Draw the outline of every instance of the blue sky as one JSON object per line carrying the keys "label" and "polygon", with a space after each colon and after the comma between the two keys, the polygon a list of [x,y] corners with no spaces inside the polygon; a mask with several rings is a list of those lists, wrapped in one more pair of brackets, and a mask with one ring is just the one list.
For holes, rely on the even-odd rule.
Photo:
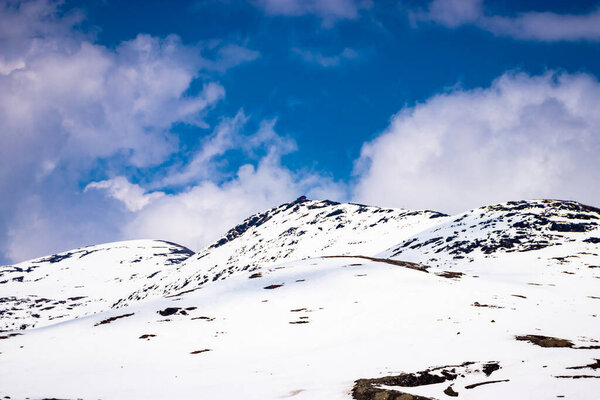
{"label": "blue sky", "polygon": [[[498,37],[483,30],[468,26],[453,30],[437,24],[425,23],[414,30],[407,15],[409,9],[423,2],[383,1],[366,10],[362,18],[337,20],[333,26],[323,27],[323,19],[314,13],[295,17],[265,15],[262,9],[242,1],[179,1],[175,2],[151,1],[140,7],[134,2],[93,2],[82,6],[79,1],[74,4],[87,12],[86,28],[97,31],[97,41],[107,46],[114,46],[141,33],[162,36],[174,33],[190,44],[216,38],[241,44],[260,53],[259,58],[229,71],[218,79],[227,90],[227,98],[220,106],[221,112],[210,116],[217,119],[223,114],[232,114],[242,107],[256,119],[278,118],[278,128],[295,138],[299,149],[285,161],[294,167],[311,166],[329,171],[337,179],[347,179],[363,143],[387,127],[391,115],[406,105],[412,105],[457,84],[466,89],[488,85],[506,70],[519,70],[538,75],[550,69],[600,74],[600,60],[597,43],[583,40],[553,43]],[[506,1],[489,4],[491,12],[501,12],[505,15],[534,10],[567,13],[583,13],[593,11],[598,4],[594,1],[568,2],[559,1],[549,2]],[[316,61],[303,62],[299,49],[329,57],[339,56],[346,49],[354,50],[355,56],[340,59],[339,63],[325,68]]]}
{"label": "blue sky", "polygon": [[417,209],[427,208],[452,213],[505,200],[546,197],[572,199],[599,206],[600,120],[595,110],[600,106],[600,4],[596,1],[522,1],[438,0],[432,1],[292,0],[139,2],[34,0],[0,2],[0,155],[4,161],[0,173],[3,200],[0,209],[0,262],[12,262],[88,244],[143,237],[169,239],[199,250],[246,216],[305,194],[311,197]]}

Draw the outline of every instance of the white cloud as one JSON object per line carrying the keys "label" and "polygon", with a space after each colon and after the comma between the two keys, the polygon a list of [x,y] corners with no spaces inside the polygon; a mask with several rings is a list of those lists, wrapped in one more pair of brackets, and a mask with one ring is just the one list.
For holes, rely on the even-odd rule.
{"label": "white cloud", "polygon": [[[68,37],[79,36],[73,33],[72,28],[83,20],[83,14],[75,10],[68,12],[58,16],[58,10],[63,2],[51,0],[31,0],[25,1],[9,0],[0,3],[0,46],[2,50],[2,56],[12,58],[27,53],[27,49],[24,43],[37,43],[42,46],[49,41],[56,45],[58,38],[64,39]],[[37,39],[44,38],[42,42]]]}
{"label": "white cloud", "polygon": [[[224,120],[199,150],[191,162],[183,167],[181,172],[174,171],[160,184],[191,183],[186,189],[180,192],[168,194],[156,191],[150,193],[120,177],[112,180],[89,184],[88,188],[107,189],[107,195],[126,205],[130,212],[124,216],[120,236],[126,238],[161,238],[183,244],[193,249],[200,249],[216,239],[247,217],[262,210],[290,201],[303,194],[313,198],[346,198],[345,186],[334,182],[329,178],[310,171],[292,171],[281,164],[281,156],[295,149],[294,142],[277,134],[274,129],[275,121],[263,121],[255,134],[241,136],[248,118],[241,111],[233,118]],[[234,148],[252,152],[264,147],[264,153],[255,165],[249,163],[241,166],[232,178],[219,182],[218,159],[225,151]],[[212,174],[205,173],[212,170]]]}
{"label": "white cloud", "polygon": [[164,193],[158,192],[147,193],[140,185],[130,183],[125,177],[119,176],[114,178],[102,181],[92,182],[85,187],[84,191],[88,191],[90,189],[105,189],[110,196],[122,202],[129,211],[138,211],[142,209],[152,201],[161,197],[164,196]]}
{"label": "white cloud", "polygon": [[483,13],[483,7],[482,9],[483,0],[434,0],[429,4],[429,8],[426,14],[421,16],[424,19],[432,20],[452,28],[459,26],[466,23],[473,23],[482,17]]}
{"label": "white cloud", "polygon": [[103,243],[118,240],[121,236],[117,222],[124,220],[123,207],[113,207],[112,200],[106,199],[100,192],[91,191],[80,193],[65,189],[57,191],[50,187],[38,189],[39,194],[29,194],[20,199],[19,206],[15,209],[13,218],[3,234],[2,255],[7,261],[11,260],[15,262],[68,250],[86,245]]}
{"label": "white cloud", "polygon": [[[39,249],[50,249],[40,237],[46,235],[46,243],[57,243],[82,244],[99,239],[106,228],[95,226],[86,233],[64,226],[53,215],[61,208],[84,207],[78,203],[76,192],[91,173],[118,177],[124,171],[158,166],[180,149],[178,138],[172,131],[175,124],[208,128],[205,116],[225,95],[225,89],[210,76],[258,57],[258,53],[236,44],[220,42],[210,48],[185,45],[177,36],[157,37],[141,35],[110,48],[98,44],[75,28],[84,16],[78,12],[63,13],[60,2],[42,0],[3,2],[0,6],[0,154],[4,166],[0,169],[0,189],[3,194],[0,216],[0,259],[10,257],[16,259],[26,256],[26,247],[30,249],[29,256],[41,255]],[[82,226],[88,226],[96,211],[90,207],[87,212],[81,211],[82,216],[91,220],[77,222]],[[36,219],[29,218],[26,209],[31,200],[36,204]],[[36,231],[37,243],[25,240],[32,226],[41,227]],[[140,207],[140,203],[130,200],[128,207]],[[202,56],[204,50],[214,55],[214,59]],[[54,204],[53,199],[61,197],[63,204]],[[16,251],[14,240],[22,240]],[[93,191],[88,191],[87,198],[94,197]],[[54,246],[54,251],[65,249]]]}
{"label": "white cloud", "polygon": [[549,12],[525,12],[511,17],[496,15],[490,15],[486,13],[483,4],[483,0],[433,0],[425,12],[416,12],[412,14],[413,18],[424,21],[432,21],[453,28],[468,24],[476,26],[500,36],[509,36],[517,39],[545,41],[572,41],[583,40],[596,41],[600,40],[600,8],[586,14],[560,14]]}
{"label": "white cloud", "polygon": [[546,41],[576,41],[581,40],[596,41],[600,41],[600,9],[588,14],[577,15],[557,14],[549,12],[531,12],[525,13],[513,18],[494,16],[488,18],[484,18],[479,25],[495,34],[505,36],[509,36],[520,39]]}
{"label": "white cloud", "polygon": [[458,90],[432,97],[424,103],[402,110],[392,118],[390,126],[377,138],[363,146],[360,158],[356,164],[357,184],[354,190],[355,199],[361,202],[411,208],[428,208],[451,212],[457,212],[473,207],[509,200],[532,198],[552,198],[573,199],[598,205],[600,201],[600,186],[594,183],[600,181],[600,116],[597,111],[600,106],[600,82],[588,75],[548,74],[541,76],[508,73],[496,80],[490,88],[466,91]]}
{"label": "white cloud", "polygon": [[263,120],[257,132],[247,135],[242,134],[249,118],[241,109],[233,118],[223,118],[211,134],[203,138],[199,150],[195,152],[189,161],[184,165],[172,165],[165,177],[151,184],[151,187],[160,188],[166,187],[191,185],[206,180],[219,181],[226,177],[220,168],[224,162],[222,157],[230,151],[240,151],[254,159],[259,159],[258,151],[264,153],[266,158],[278,159],[282,156],[296,150],[296,145],[294,141],[288,138],[281,136],[275,132],[274,127],[276,120]]}
{"label": "white cloud", "polygon": [[297,55],[306,62],[319,65],[323,67],[334,67],[339,66],[342,62],[355,59],[358,57],[358,53],[354,50],[350,48],[343,49],[340,53],[332,55],[323,55],[322,53],[316,52],[310,50],[297,48],[293,48],[292,52]]}
{"label": "white cloud", "polygon": [[247,164],[240,168],[235,178],[220,185],[209,181],[204,181],[181,193],[164,196],[137,213],[132,221],[124,226],[124,235],[132,237],[156,237],[167,238],[195,249],[200,249],[220,236],[247,217],[257,212],[288,201],[303,193],[304,187],[290,171],[280,165],[263,161],[256,167]]}
{"label": "white cloud", "polygon": [[293,16],[316,15],[321,18],[324,24],[329,26],[339,20],[348,19],[355,19],[359,17],[360,11],[372,7],[372,0],[253,0],[254,4],[261,8],[269,15]]}
{"label": "white cloud", "polygon": [[205,68],[210,69],[214,69],[223,72],[239,65],[256,60],[260,56],[259,52],[234,43],[227,43],[218,48],[216,60],[212,60],[206,59]]}
{"label": "white cloud", "polygon": [[16,59],[9,61],[4,61],[0,59],[0,74],[3,75],[8,75],[14,71],[25,68],[25,62],[21,59]]}

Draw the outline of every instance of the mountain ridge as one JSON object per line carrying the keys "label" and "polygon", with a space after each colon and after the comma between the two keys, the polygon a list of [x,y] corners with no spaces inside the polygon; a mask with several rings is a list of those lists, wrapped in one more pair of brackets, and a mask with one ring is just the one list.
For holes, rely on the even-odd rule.
{"label": "mountain ridge", "polygon": [[315,399],[447,399],[514,398],[526,393],[529,399],[565,398],[594,400],[600,381],[595,361],[599,358],[598,306],[600,294],[600,214],[596,208],[569,201],[539,200],[500,203],[449,216],[431,211],[415,211],[311,200],[287,203],[247,218],[217,241],[196,253],[171,242],[146,240],[113,243],[84,248],[0,268],[2,332],[0,336],[0,395],[12,398],[118,398],[151,399],[176,398]]}

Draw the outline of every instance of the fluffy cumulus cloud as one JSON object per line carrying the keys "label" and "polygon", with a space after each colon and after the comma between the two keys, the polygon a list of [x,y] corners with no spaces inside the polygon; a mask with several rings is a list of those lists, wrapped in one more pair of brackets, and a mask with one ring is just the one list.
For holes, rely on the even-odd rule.
{"label": "fluffy cumulus cloud", "polygon": [[[0,170],[0,186],[3,196],[0,212],[0,262],[17,261],[93,243],[135,238],[160,238],[172,240],[198,249],[250,214],[305,193],[340,196],[340,187],[323,176],[307,171],[292,172],[281,164],[280,157],[296,149],[294,141],[275,132],[275,120],[263,120],[255,132],[245,133],[249,117],[242,110],[232,117],[222,116],[218,125],[211,129],[205,121],[225,95],[225,89],[217,80],[226,70],[257,59],[259,53],[236,43],[214,40],[187,46],[176,36],[157,37],[141,35],[110,48],[100,45],[77,28],[85,15],[77,12],[63,13],[57,1],[33,0],[2,3],[0,9],[0,151],[4,166]],[[183,125],[199,132],[196,143],[181,144],[176,128]],[[238,155],[241,167],[232,175],[226,161],[232,152]]]}
{"label": "fluffy cumulus cloud", "polygon": [[483,0],[433,0],[429,5],[427,10],[413,13],[413,17],[418,20],[436,22],[450,28],[455,28],[459,26],[469,24],[491,32],[497,35],[513,37],[518,39],[546,41],[575,41],[579,40],[600,41],[600,8],[585,14],[559,14],[551,12],[525,12],[512,17],[486,14]]}
{"label": "fluffy cumulus cloud", "polygon": [[427,208],[456,213],[472,207],[509,200],[532,198],[562,198],[597,204],[600,198],[600,186],[596,184],[600,179],[600,116],[597,111],[600,106],[600,82],[588,75],[548,74],[541,76],[508,73],[499,78],[488,89],[458,90],[432,97],[424,103],[402,110],[392,118],[391,124],[379,137],[364,145],[356,165],[357,181],[354,195],[357,201],[410,208]]}
{"label": "fluffy cumulus cloud", "polygon": [[[3,163],[0,173],[0,189],[3,195],[0,217],[0,258],[17,260],[74,245],[109,238],[107,226],[88,229],[72,229],[57,216],[66,208],[81,214],[83,220],[68,222],[82,227],[100,220],[92,207],[94,190],[84,195],[79,193],[80,183],[99,171],[110,174],[115,170],[150,168],[161,164],[180,148],[178,137],[172,130],[176,124],[206,128],[205,116],[225,95],[225,89],[211,77],[210,71],[220,72],[256,58],[259,54],[238,44],[217,42],[210,44],[214,59],[202,57],[203,47],[185,45],[177,36],[158,37],[139,35],[110,49],[96,43],[76,27],[84,16],[78,12],[62,13],[60,1],[4,1],[0,7],[0,153]],[[140,209],[149,198],[120,181],[115,181],[105,188],[125,200],[129,209]],[[79,201],[86,197],[87,208]]]}

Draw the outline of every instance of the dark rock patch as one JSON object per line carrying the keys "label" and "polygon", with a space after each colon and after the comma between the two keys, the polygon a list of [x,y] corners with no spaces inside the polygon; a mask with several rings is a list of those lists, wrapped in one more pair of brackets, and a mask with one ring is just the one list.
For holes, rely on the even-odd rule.
{"label": "dark rock patch", "polygon": [[585,223],[560,223],[552,222],[549,229],[553,231],[564,232],[585,232],[592,229],[595,224]]}
{"label": "dark rock patch", "polygon": [[450,380],[456,379],[457,375],[448,372],[448,377],[440,375],[431,374],[429,370],[426,370],[415,373],[403,373],[399,375],[368,379],[360,379],[356,381],[357,385],[363,384],[392,386],[407,387],[416,387],[425,385],[441,383]]}
{"label": "dark rock patch", "polygon": [[581,366],[567,367],[567,369],[593,369],[595,370],[600,368],[600,359],[595,359],[595,362],[587,365]]}
{"label": "dark rock patch", "polygon": [[262,273],[260,272],[256,272],[258,273],[254,273],[249,276],[249,279],[261,278],[262,277]]}
{"label": "dark rock patch", "polygon": [[146,339],[148,340],[153,337],[157,337],[156,336],[155,334],[144,334],[140,336],[139,339]]}
{"label": "dark rock patch", "polygon": [[156,311],[162,316],[168,316],[176,314],[182,308],[178,307],[169,307],[162,310]]}
{"label": "dark rock patch", "polygon": [[333,211],[325,216],[325,218],[327,218],[343,214],[345,211],[343,209],[340,209]]}
{"label": "dark rock patch", "polygon": [[493,372],[498,370],[500,369],[500,365],[496,362],[492,362],[485,364],[482,369],[486,376],[490,376]]}
{"label": "dark rock patch", "polygon": [[[443,392],[446,396],[457,397],[459,394],[452,388],[452,381],[456,380],[459,376],[464,377],[468,374],[481,372],[481,369],[488,376],[493,372],[500,369],[499,362],[491,361],[484,364],[479,370],[474,366],[475,362],[468,362],[458,365],[449,365],[438,367],[433,367],[426,370],[413,373],[403,373],[399,375],[368,379],[357,379],[352,390],[352,396],[356,400],[430,400],[430,398],[414,395],[400,391],[401,387],[412,387],[449,382],[451,383]],[[491,381],[474,384],[465,388],[469,389],[486,384],[508,381],[507,379],[500,381]],[[393,387],[393,389],[384,389],[380,386],[386,386]]]}
{"label": "dark rock patch", "polygon": [[516,340],[521,341],[527,341],[538,346],[548,348],[561,348],[565,347],[569,348],[573,348],[574,344],[569,340],[559,338],[551,337],[540,335],[526,335],[522,336],[516,336]]}
{"label": "dark rock patch", "polygon": [[420,264],[411,262],[380,258],[358,255],[332,255],[330,256],[322,256],[322,258],[358,258],[365,259],[376,262],[381,262],[393,265],[399,266],[424,272],[429,272],[426,270],[430,267]]}
{"label": "dark rock patch", "polygon": [[370,383],[368,379],[361,379],[356,381],[352,391],[352,398],[356,400],[435,400],[431,398],[415,395],[398,391],[379,388],[374,387],[372,383]]}
{"label": "dark rock patch", "polygon": [[263,288],[266,289],[270,290],[278,288],[283,286],[285,284],[271,284],[273,285],[269,285],[265,287]]}
{"label": "dark rock patch", "polygon": [[206,352],[213,351],[210,349],[204,349],[200,350],[196,350],[189,353],[191,354],[200,354]]}
{"label": "dark rock patch", "polygon": [[38,261],[41,262],[56,263],[62,261],[62,260],[70,258],[74,253],[68,252],[70,253],[59,254],[50,256],[40,260]]}
{"label": "dark rock patch", "polygon": [[18,336],[23,334],[17,333],[11,333],[9,334],[0,336],[0,339],[9,339],[7,338]]}
{"label": "dark rock patch", "polygon": [[443,271],[441,272],[437,272],[436,275],[442,277],[450,279],[459,279],[464,275],[462,272],[450,271]]}
{"label": "dark rock patch", "polygon": [[454,397],[458,397],[459,395],[460,394],[453,390],[452,385],[448,386],[444,391],[444,392],[447,396]]}
{"label": "dark rock patch", "polygon": [[476,301],[472,304],[472,306],[477,307],[492,308],[496,308],[501,309],[505,307],[501,306],[495,305],[482,304]]}
{"label": "dark rock patch", "polygon": [[213,318],[206,316],[200,316],[198,317],[194,317],[190,319],[195,320],[205,320],[211,322],[209,321],[214,321],[215,318]]}
{"label": "dark rock patch", "polygon": [[475,388],[479,386],[496,383],[504,382],[508,382],[510,380],[508,379],[503,379],[505,380],[500,380],[481,382],[477,383],[468,385],[465,386],[465,389],[471,389]]}
{"label": "dark rock patch", "polygon": [[251,228],[260,226],[268,221],[272,218],[271,214],[271,210],[251,216],[240,224],[233,228],[224,235],[224,237],[219,240],[214,244],[209,247],[211,248],[217,248],[233,240],[242,235]]}
{"label": "dark rock patch", "polygon": [[127,313],[129,314],[125,314],[113,317],[108,318],[104,320],[102,320],[94,325],[95,326],[97,326],[110,323],[116,320],[123,318],[129,317],[134,315],[134,313]]}
{"label": "dark rock patch", "polygon": [[147,275],[147,279],[150,279],[157,275],[157,274],[161,272],[159,271],[157,271],[153,273],[148,276]]}
{"label": "dark rock patch", "polygon": [[[190,256],[195,254],[195,252],[190,249],[186,247],[173,242],[168,241],[164,240],[159,240],[162,242],[174,247],[174,248],[170,249],[170,254],[182,254]],[[184,259],[180,260],[183,261]]]}

